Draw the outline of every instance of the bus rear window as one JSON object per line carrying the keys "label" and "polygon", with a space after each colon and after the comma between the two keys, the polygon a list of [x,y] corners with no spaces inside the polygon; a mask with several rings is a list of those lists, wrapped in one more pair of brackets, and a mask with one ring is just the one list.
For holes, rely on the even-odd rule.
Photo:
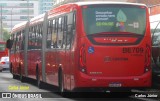
{"label": "bus rear window", "polygon": [[83,16],[84,28],[87,35],[92,34],[104,32],[128,32],[137,34],[142,35],[144,35],[146,26],[146,12],[145,7],[134,6],[116,5],[109,5],[101,6],[97,5],[99,6],[88,6],[87,8],[83,8]]}

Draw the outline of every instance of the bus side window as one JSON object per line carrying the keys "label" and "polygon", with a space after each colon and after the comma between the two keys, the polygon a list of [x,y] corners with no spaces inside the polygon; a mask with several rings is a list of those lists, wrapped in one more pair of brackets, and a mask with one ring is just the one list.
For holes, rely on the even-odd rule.
{"label": "bus side window", "polygon": [[13,40],[12,44],[13,42],[11,49],[11,53],[14,53],[15,43],[15,39],[14,38],[15,34],[14,32],[11,36],[11,40]]}
{"label": "bus side window", "polygon": [[28,42],[28,48],[30,51],[31,47],[31,43],[32,33],[32,27],[29,28],[29,29]]}
{"label": "bus side window", "polygon": [[62,26],[64,19],[64,17],[59,17],[58,22],[58,34],[57,32],[58,36],[57,34],[58,39],[57,37],[58,41],[57,39],[57,45],[59,49],[63,48],[63,38],[64,34],[63,36],[63,32],[62,28],[63,30]]}
{"label": "bus side window", "polygon": [[75,32],[76,24],[76,12],[73,12],[73,29]]}
{"label": "bus side window", "polygon": [[36,25],[35,30],[36,30],[35,37],[35,49],[38,49],[38,25]]}
{"label": "bus side window", "polygon": [[31,41],[31,49],[34,49],[35,47],[35,26],[32,27],[32,28]]}
{"label": "bus side window", "polygon": [[33,37],[32,41],[33,39],[33,45],[32,43],[33,48],[31,49],[36,49],[36,26],[35,24],[33,33]]}
{"label": "bus side window", "polygon": [[13,53],[15,53],[16,47],[16,34],[18,33],[14,33],[13,39],[14,37],[13,49]]}
{"label": "bus side window", "polygon": [[43,48],[42,47],[42,30],[43,24],[41,23],[39,27],[39,43],[38,41],[39,45],[39,49]]}
{"label": "bus side window", "polygon": [[57,20],[55,18],[52,23],[52,26],[53,24],[51,39],[52,37],[51,41],[52,39],[51,44],[51,48],[57,48]]}
{"label": "bus side window", "polygon": [[19,32],[17,32],[16,37],[16,51],[15,49],[16,52],[19,51],[20,41],[20,35],[21,31]]}
{"label": "bus side window", "polygon": [[51,48],[51,37],[52,33],[51,35],[52,31],[52,21],[51,19],[48,23],[47,36],[47,48]]}
{"label": "bus side window", "polygon": [[61,27],[62,35],[62,39],[61,48],[64,49],[65,49],[65,43],[66,37],[65,39],[66,31],[66,16],[63,16],[62,19]]}
{"label": "bus side window", "polygon": [[22,33],[24,32],[20,31],[19,36],[19,50],[22,50]]}
{"label": "bus side window", "polygon": [[63,29],[63,34],[64,32],[63,37],[63,47],[66,48],[67,42],[66,44],[67,38],[67,16],[64,16]]}
{"label": "bus side window", "polygon": [[67,37],[66,42],[66,49],[70,49],[71,48],[71,44],[74,37],[75,31],[75,25],[76,21],[75,23],[76,20],[75,16],[75,12],[72,12],[68,14],[67,19],[67,28],[66,26],[67,30],[67,34],[66,32]]}
{"label": "bus side window", "polygon": [[39,47],[40,44],[40,40],[39,42],[40,38],[40,25],[37,25],[37,49],[40,49],[40,45]]}
{"label": "bus side window", "polygon": [[22,30],[21,37],[21,50],[24,50],[24,47],[25,43],[24,45],[25,36],[24,38],[25,32],[26,31]]}

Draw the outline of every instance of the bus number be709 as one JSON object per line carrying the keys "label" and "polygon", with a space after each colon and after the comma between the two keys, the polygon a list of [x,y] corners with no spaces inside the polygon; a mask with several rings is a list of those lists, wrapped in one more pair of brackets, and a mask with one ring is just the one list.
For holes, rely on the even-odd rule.
{"label": "bus number be709", "polygon": [[124,48],[122,49],[122,53],[143,53],[144,51],[145,50],[141,47],[135,47],[131,48]]}

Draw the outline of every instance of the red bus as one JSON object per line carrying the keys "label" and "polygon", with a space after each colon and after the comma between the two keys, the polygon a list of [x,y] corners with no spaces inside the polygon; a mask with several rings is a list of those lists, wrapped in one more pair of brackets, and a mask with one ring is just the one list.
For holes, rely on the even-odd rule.
{"label": "red bus", "polygon": [[6,42],[0,42],[0,58],[4,56],[8,56],[8,49],[6,47]]}
{"label": "red bus", "polygon": [[103,90],[115,88],[118,89],[124,88],[128,89],[145,87],[151,87],[151,38],[148,9],[145,5],[141,4],[126,3],[108,2],[77,2],[62,5],[58,7],[54,8],[48,12],[32,19],[28,22],[22,23],[18,25],[13,28],[12,35],[10,40],[8,43],[8,47],[10,43],[14,44],[10,47],[10,56],[11,66],[13,77],[19,75],[22,82],[25,77],[36,79],[39,87],[42,87],[40,82],[43,82],[54,85],[59,87],[61,93],[65,90],[72,91],[82,89],[88,89]]}

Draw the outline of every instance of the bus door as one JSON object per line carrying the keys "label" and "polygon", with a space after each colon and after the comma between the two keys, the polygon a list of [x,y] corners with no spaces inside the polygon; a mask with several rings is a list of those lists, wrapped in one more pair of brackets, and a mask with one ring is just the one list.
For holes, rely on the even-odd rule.
{"label": "bus door", "polygon": [[18,31],[16,35],[15,48],[14,57],[15,55],[14,59],[15,58],[14,62],[15,60],[14,64],[15,62],[14,66],[15,70],[16,73],[20,74],[21,70],[20,72],[19,63],[20,57],[19,59],[20,55],[20,35],[21,31],[19,33]]}
{"label": "bus door", "polygon": [[15,59],[16,46],[16,34],[12,34],[11,36],[11,40],[13,40],[12,46],[10,50],[10,61],[11,65],[10,63],[11,67],[11,73],[13,73],[14,72],[15,74],[15,61],[16,57]]}
{"label": "bus door", "polygon": [[56,62],[58,67],[57,70],[58,68],[57,72],[58,71],[60,67],[62,69],[62,73],[65,86],[65,88],[70,89],[70,75],[69,77],[70,71],[70,62],[71,64],[70,55],[70,48],[71,44],[70,39],[71,35],[70,31],[67,30],[72,28],[70,28],[71,26],[72,25],[67,25],[68,16],[67,15],[69,14],[65,15],[63,17],[63,15],[58,17],[57,22],[57,39],[56,37],[57,41],[56,56]]}
{"label": "bus door", "polygon": [[64,86],[68,89],[71,89],[71,85],[72,83],[71,78],[74,72],[72,71],[74,71],[73,66],[74,62],[73,64],[74,60],[73,62],[74,58],[73,60],[74,55],[74,51],[73,48],[74,50],[73,46],[74,48],[73,42],[75,34],[75,12],[72,12],[68,14],[67,13],[67,17],[66,15],[64,22],[65,20],[65,24],[64,24],[66,31],[64,31],[64,35],[65,37],[64,39],[65,43],[64,41],[65,45],[65,67],[66,65],[65,70],[65,75],[66,73],[64,81],[66,85]]}

